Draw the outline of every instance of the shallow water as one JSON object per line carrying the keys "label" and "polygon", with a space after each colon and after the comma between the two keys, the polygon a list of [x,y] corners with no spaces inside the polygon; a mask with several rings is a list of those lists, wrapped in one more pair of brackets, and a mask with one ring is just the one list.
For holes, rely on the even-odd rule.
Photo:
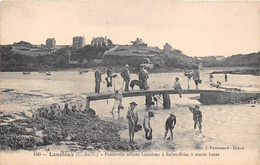
{"label": "shallow water", "polygon": [[[227,146],[231,147],[235,146],[242,147],[246,149],[254,149],[258,148],[260,131],[259,126],[259,119],[260,115],[258,103],[252,108],[251,104],[231,105],[200,105],[203,117],[202,128],[202,134],[197,130],[193,130],[193,125],[192,114],[185,105],[190,105],[201,104],[196,100],[191,100],[190,97],[200,96],[198,95],[183,95],[183,98],[179,98],[178,95],[171,95],[171,109],[167,110],[163,110],[162,106],[159,102],[158,107],[155,106],[150,109],[155,113],[155,117],[151,119],[151,125],[153,129],[153,140],[147,142],[144,138],[144,130],[140,131],[135,134],[135,141],[145,150],[157,150],[174,151],[191,150],[198,146],[204,147],[207,146]],[[84,94],[90,92],[94,92],[94,73],[92,72],[81,74],[75,71],[64,71],[60,72],[53,72],[53,76],[48,76],[44,73],[33,72],[29,75],[24,75],[20,72],[1,72],[1,89],[14,89],[23,93],[30,92],[48,95],[59,95],[71,93],[77,95]],[[126,115],[128,104],[133,101],[137,102],[138,106],[136,108],[139,115],[139,124],[142,124],[145,112],[145,98],[141,96],[139,97],[131,97],[123,99],[123,106],[126,108],[119,114],[115,111],[113,116],[110,112],[113,105],[113,99],[108,100],[95,101],[91,102],[91,106],[96,112],[98,116],[102,119],[122,124],[126,128],[120,132],[122,139],[128,141],[128,133]],[[228,75],[228,82],[224,82],[224,75],[220,74],[214,76],[213,82],[221,81],[223,86],[228,86],[237,87],[249,91],[259,91],[259,77],[248,75]],[[180,72],[178,73],[162,73],[150,74],[148,82],[151,89],[167,88],[171,88],[176,77],[179,77],[183,89],[187,89],[188,85],[188,79]],[[174,139],[172,144],[166,143],[163,139],[165,128],[165,121],[169,116],[169,112],[174,112],[177,117],[177,123],[174,129]],[[209,77],[208,73],[212,70],[204,70],[200,72],[203,83],[199,86],[199,89],[215,89],[209,86]],[[115,79],[116,89],[122,88],[123,79],[119,76]],[[101,83],[101,91],[107,91],[106,87],[106,83]],[[189,82],[190,89],[196,88],[194,83],[191,79]],[[132,80],[138,78],[136,74],[131,75]],[[102,74],[102,79],[105,80],[106,74]],[[133,90],[139,90],[137,86]]]}

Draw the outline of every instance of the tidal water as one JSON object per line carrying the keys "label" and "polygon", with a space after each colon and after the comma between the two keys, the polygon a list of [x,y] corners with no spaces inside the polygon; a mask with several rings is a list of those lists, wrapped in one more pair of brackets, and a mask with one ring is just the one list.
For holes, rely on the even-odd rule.
{"label": "tidal water", "polygon": [[[152,106],[151,111],[155,113],[155,117],[151,119],[151,125],[153,129],[153,140],[147,141],[144,137],[144,130],[140,131],[135,134],[135,140],[140,147],[144,150],[150,151],[179,151],[192,150],[196,147],[214,146],[219,147],[231,147],[235,146],[247,149],[258,149],[260,142],[259,116],[260,118],[259,104],[245,104],[223,105],[201,105],[198,101],[190,98],[192,98],[200,95],[183,95],[183,99],[176,95],[171,95],[171,109],[164,110],[161,104],[162,100],[158,104],[158,106]],[[13,89],[22,93],[31,92],[53,96],[67,94],[83,95],[90,92],[94,92],[94,70],[80,75],[78,71],[67,71],[53,72],[53,76],[49,76],[44,73],[32,72],[28,75],[24,75],[20,72],[1,72],[1,89]],[[138,97],[129,97],[123,99],[124,110],[119,113],[115,110],[114,114],[110,114],[114,100],[112,99],[108,100],[92,101],[90,106],[95,110],[98,116],[102,119],[120,124],[125,128],[120,133],[122,140],[129,141],[126,114],[130,102],[134,101],[139,105],[136,107],[139,117],[138,123],[142,125],[145,112],[145,96]],[[176,73],[163,73],[149,74],[148,83],[151,89],[155,89],[172,88],[176,76],[179,77],[182,88],[187,89],[189,84],[190,89],[195,89],[195,85],[192,79],[188,80],[181,71]],[[259,77],[250,75],[228,75],[228,82],[225,82],[223,74],[214,75],[213,82],[220,81],[223,86],[240,88],[247,91],[259,91]],[[177,124],[173,131],[174,135],[173,143],[169,144],[163,140],[165,129],[165,121],[169,116],[169,112],[175,113],[177,120]],[[202,113],[202,133],[200,134],[198,130],[193,130],[193,123],[192,114],[186,105],[194,106],[198,104]],[[214,70],[207,69],[201,71],[202,84],[199,85],[199,89],[214,89],[210,85],[208,73]],[[123,80],[119,75],[118,73],[118,77],[114,79],[115,89],[121,89]],[[101,84],[101,92],[107,91],[105,82]],[[138,78],[137,74],[132,74],[131,79],[133,80]],[[105,70],[102,76],[103,81],[106,76]],[[140,90],[136,86],[133,90]]]}

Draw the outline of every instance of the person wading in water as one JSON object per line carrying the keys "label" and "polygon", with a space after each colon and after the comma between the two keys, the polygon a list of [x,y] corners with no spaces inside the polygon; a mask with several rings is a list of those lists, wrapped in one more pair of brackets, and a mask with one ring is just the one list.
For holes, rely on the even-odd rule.
{"label": "person wading in water", "polygon": [[196,104],[195,108],[193,108],[190,106],[188,106],[190,111],[193,113],[194,127],[195,130],[196,128],[197,123],[201,134],[202,124],[201,126],[202,120],[202,114],[200,110],[198,109],[201,108],[197,105]]}
{"label": "person wading in water", "polygon": [[130,105],[130,109],[128,110],[126,118],[128,119],[129,133],[129,137],[130,139],[129,144],[134,144],[134,133],[135,133],[134,129],[134,125],[136,125],[138,121],[138,115],[136,111],[134,110],[137,105],[135,102],[131,102]]}
{"label": "person wading in water", "polygon": [[143,126],[145,133],[145,137],[147,140],[151,140],[152,138],[152,128],[150,122],[151,118],[154,117],[155,117],[153,112],[148,111],[146,115],[144,117]]}
{"label": "person wading in water", "polygon": [[110,99],[112,96],[115,100],[114,99],[114,104],[111,112],[112,114],[114,110],[117,106],[118,110],[118,113],[120,113],[120,109],[123,107],[122,104],[122,98],[123,98],[122,94],[120,90],[116,90],[115,92],[116,93],[111,96],[110,95]]}
{"label": "person wading in water", "polygon": [[166,129],[164,138],[165,140],[168,133],[168,130],[170,130],[171,135],[171,139],[173,139],[173,131],[172,131],[174,128],[176,124],[176,116],[172,113],[170,113],[170,117],[168,118],[167,119],[165,125],[165,131]]}

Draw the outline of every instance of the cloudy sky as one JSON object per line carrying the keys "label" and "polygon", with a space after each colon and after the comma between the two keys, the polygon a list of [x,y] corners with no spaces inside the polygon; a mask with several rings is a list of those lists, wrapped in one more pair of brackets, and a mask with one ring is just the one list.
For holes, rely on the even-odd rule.
{"label": "cloudy sky", "polygon": [[137,38],[141,38],[146,43],[150,46],[158,46],[160,49],[167,42],[175,48],[183,51],[185,55],[194,56],[200,56],[219,55],[230,56],[236,54],[242,54],[256,52],[260,51],[259,8],[260,2],[176,2],[162,1],[158,2],[138,1],[129,2],[117,1],[86,1],[76,2],[70,1],[56,2],[52,1],[30,2],[19,2],[1,1],[1,44],[12,44],[21,40],[29,42],[33,44],[45,44],[47,38],[55,37],[57,45],[71,45],[73,36],[85,36],[86,44],[90,43],[92,37],[106,36],[117,44],[128,44]]}

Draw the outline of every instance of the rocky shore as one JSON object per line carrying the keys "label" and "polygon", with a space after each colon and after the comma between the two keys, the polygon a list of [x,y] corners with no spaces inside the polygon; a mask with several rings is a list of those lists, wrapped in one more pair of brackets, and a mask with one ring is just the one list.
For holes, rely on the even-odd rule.
{"label": "rocky shore", "polygon": [[[11,113],[5,111],[1,111],[0,118],[1,125],[0,126],[0,150],[17,150],[21,149],[26,150],[36,150],[43,146],[51,145],[52,144],[58,145],[65,142],[72,142],[78,144],[80,150],[91,150],[95,149],[114,150],[128,150],[129,146],[127,142],[121,140],[118,131],[123,128],[119,125],[117,125],[111,122],[103,121],[96,116],[94,110],[86,111],[79,108],[81,106],[76,106],[75,102],[71,101],[64,104],[55,103],[48,106],[47,105],[33,110]],[[22,101],[29,100],[25,96]]]}

